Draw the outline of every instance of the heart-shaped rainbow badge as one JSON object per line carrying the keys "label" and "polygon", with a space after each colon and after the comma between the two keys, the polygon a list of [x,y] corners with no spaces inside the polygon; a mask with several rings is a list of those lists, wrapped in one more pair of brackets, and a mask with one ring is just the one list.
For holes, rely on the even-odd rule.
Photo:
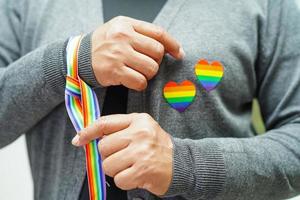
{"label": "heart-shaped rainbow badge", "polygon": [[210,91],[217,87],[217,86],[220,82],[222,78],[224,73],[224,69],[222,64],[220,62],[216,61],[215,61],[210,64],[209,63],[208,61],[204,60],[199,60],[197,64],[195,66],[195,72],[197,77],[201,84],[205,89],[206,91]]}
{"label": "heart-shaped rainbow badge", "polygon": [[196,93],[196,88],[194,84],[190,81],[186,80],[179,84],[175,82],[171,81],[166,84],[163,91],[164,96],[166,100],[171,106],[173,108],[180,112],[182,112],[186,110],[188,106],[192,103],[195,97]]}

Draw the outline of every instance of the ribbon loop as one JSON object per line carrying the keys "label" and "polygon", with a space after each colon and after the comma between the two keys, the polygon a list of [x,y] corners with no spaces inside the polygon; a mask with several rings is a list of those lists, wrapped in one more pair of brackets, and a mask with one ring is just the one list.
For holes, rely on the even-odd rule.
{"label": "ribbon loop", "polygon": [[[80,35],[69,40],[67,48],[67,73],[65,93],[65,102],[68,114],[75,129],[78,132],[92,123],[100,117],[100,110],[98,101],[95,93],[90,86],[81,79],[78,74],[78,52],[80,44],[82,38]],[[101,157],[98,151],[98,138],[85,145],[86,165],[89,189],[90,200],[106,200],[105,176],[102,168],[102,164]]]}

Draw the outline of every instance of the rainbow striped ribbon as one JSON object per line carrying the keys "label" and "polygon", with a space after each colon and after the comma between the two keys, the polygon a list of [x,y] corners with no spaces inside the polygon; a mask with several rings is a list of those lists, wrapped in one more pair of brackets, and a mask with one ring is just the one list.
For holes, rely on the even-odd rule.
{"label": "rainbow striped ribbon", "polygon": [[[67,46],[67,73],[65,95],[65,100],[67,111],[72,122],[77,132],[86,127],[92,123],[98,118],[100,117],[100,111],[98,101],[95,92],[83,81],[81,79],[78,74],[78,51],[79,47],[82,37],[78,36],[70,39]],[[98,151],[97,145],[99,140],[97,139],[91,142],[85,146],[86,164],[90,198],[90,200],[106,200],[105,176],[102,168],[102,164],[101,157]]]}

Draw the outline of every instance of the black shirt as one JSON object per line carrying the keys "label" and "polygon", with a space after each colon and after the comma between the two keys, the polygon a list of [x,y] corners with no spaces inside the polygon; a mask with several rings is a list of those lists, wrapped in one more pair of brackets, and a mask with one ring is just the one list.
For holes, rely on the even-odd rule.
{"label": "black shirt", "polygon": [[[103,0],[103,8],[104,22],[108,21],[112,18],[120,15],[127,16],[145,21],[152,22],[163,6],[167,0]],[[114,86],[112,87],[108,87],[106,95],[104,102],[103,109],[101,114],[104,115],[126,113],[127,105],[128,89],[122,86]],[[107,200],[127,200],[127,192],[116,187],[112,178],[107,176],[106,175],[106,180],[110,186],[107,186]],[[85,178],[84,184],[80,195],[79,200],[89,200],[88,183],[87,178]]]}

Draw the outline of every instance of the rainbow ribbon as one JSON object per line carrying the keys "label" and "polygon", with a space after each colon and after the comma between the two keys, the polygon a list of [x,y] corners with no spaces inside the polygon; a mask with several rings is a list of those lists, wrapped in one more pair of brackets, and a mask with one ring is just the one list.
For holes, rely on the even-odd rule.
{"label": "rainbow ribbon", "polygon": [[[78,52],[82,36],[70,38],[67,47],[67,73],[65,93],[65,100],[67,111],[72,122],[77,132],[86,127],[92,123],[100,117],[100,110],[96,94],[78,75]],[[106,200],[105,176],[102,168],[102,164],[101,157],[98,151],[97,145],[99,140],[95,139],[85,146],[86,165],[89,189],[90,200]]]}

